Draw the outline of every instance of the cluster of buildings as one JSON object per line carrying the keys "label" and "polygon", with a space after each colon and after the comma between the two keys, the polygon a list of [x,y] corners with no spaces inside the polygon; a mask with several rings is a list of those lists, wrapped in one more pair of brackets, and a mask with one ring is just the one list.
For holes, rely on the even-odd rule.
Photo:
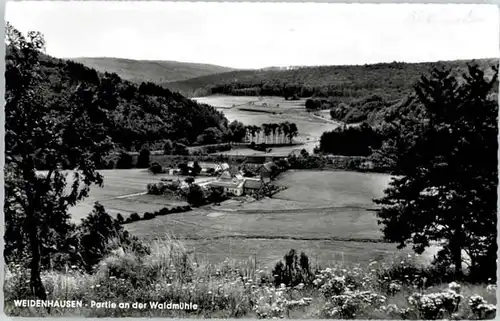
{"label": "cluster of buildings", "polygon": [[[235,196],[250,195],[258,193],[265,185],[271,181],[272,172],[274,164],[273,162],[268,162],[261,164],[256,164],[252,163],[246,164],[240,164],[240,166],[231,166],[227,163],[211,163],[199,162],[200,171],[199,176],[211,176],[216,178],[197,184],[203,187],[210,187],[215,189],[219,189],[229,195]],[[172,169],[168,172],[173,175],[181,174],[181,169]],[[191,168],[195,166],[194,162],[188,162],[186,167]],[[242,168],[252,168],[253,175],[249,175],[249,172]]]}

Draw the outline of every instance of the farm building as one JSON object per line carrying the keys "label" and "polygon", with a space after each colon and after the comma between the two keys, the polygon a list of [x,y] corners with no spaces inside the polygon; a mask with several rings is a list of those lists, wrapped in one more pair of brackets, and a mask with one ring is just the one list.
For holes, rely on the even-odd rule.
{"label": "farm building", "polygon": [[243,191],[245,194],[249,194],[257,192],[261,190],[264,185],[264,184],[262,180],[246,179],[243,185]]}
{"label": "farm building", "polygon": [[243,195],[244,190],[243,189],[244,181],[243,181],[235,179],[231,180],[219,180],[211,182],[209,183],[210,187],[215,188],[221,188],[227,193],[235,196],[239,196]]}
{"label": "farm building", "polygon": [[241,165],[246,164],[257,164],[261,165],[265,163],[266,161],[266,157],[264,156],[247,156],[244,161]]}
{"label": "farm building", "polygon": [[267,162],[258,168],[258,171],[260,175],[261,179],[266,180],[270,180],[272,177],[275,171],[276,165],[275,166],[274,162]]}

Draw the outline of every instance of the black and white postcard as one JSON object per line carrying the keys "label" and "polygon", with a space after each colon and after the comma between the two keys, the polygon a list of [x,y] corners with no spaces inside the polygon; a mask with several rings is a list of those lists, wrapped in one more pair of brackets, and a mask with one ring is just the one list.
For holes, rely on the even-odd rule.
{"label": "black and white postcard", "polygon": [[452,320],[493,319],[496,315],[497,251],[499,9],[494,5],[180,2],[28,1],[6,3],[5,41],[4,214],[4,311],[7,316],[42,317],[129,317],[253,319],[374,319]]}

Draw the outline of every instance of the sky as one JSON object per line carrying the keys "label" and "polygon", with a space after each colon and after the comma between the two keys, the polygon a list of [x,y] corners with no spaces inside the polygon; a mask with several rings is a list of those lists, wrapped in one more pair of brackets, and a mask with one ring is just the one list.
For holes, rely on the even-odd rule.
{"label": "sky", "polygon": [[24,2],[7,2],[5,19],[22,32],[33,30],[40,31],[45,35],[47,54],[60,58],[83,57],[112,57],[145,60],[170,60],[213,64],[236,68],[261,68],[273,66],[336,65],[400,61],[411,62],[499,57],[499,9],[494,5],[364,4],[300,3],[275,3],[141,2],[42,1]]}

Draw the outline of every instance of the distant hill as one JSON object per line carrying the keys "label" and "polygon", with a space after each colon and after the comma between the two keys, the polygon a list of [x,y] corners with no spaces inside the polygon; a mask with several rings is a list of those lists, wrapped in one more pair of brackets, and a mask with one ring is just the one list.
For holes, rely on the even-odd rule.
{"label": "distant hill", "polygon": [[231,68],[207,64],[189,63],[173,61],[137,60],[117,58],[92,58],[82,57],[80,58],[69,58],[69,59],[101,72],[106,72],[115,73],[124,79],[137,83],[145,82],[166,83],[176,81],[180,81],[192,78],[218,73],[228,72],[234,70]]}
{"label": "distant hill", "polygon": [[[309,97],[313,96],[326,97],[332,96],[348,100],[361,98],[377,94],[387,100],[399,99],[411,91],[416,81],[423,75],[428,73],[431,68],[439,66],[453,69],[457,73],[462,73],[472,60],[458,60],[423,63],[403,63],[399,62],[364,65],[327,66],[283,68],[269,68],[257,70],[240,70],[194,78],[186,80],[161,84],[166,87],[187,96],[202,96],[214,94],[245,95],[276,95],[288,97]],[[498,59],[480,59],[474,61],[484,68],[494,65],[498,65]]]}

